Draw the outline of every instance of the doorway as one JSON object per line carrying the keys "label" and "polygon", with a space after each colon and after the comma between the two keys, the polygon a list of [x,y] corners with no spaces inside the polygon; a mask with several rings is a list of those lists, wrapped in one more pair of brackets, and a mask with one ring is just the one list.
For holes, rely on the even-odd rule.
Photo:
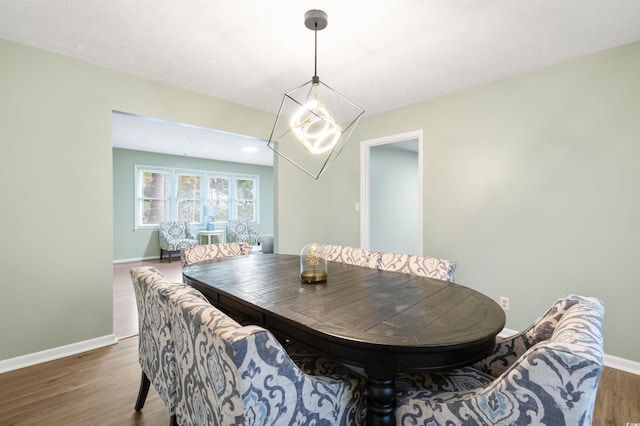
{"label": "doorway", "polygon": [[423,139],[422,130],[419,130],[361,142],[360,216],[361,228],[360,247],[379,251],[422,255],[423,193],[422,189],[423,175],[423,163],[422,159]]}

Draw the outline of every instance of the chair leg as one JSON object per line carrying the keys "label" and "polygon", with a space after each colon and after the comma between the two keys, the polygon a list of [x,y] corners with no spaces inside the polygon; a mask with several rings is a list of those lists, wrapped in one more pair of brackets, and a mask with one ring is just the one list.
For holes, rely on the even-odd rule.
{"label": "chair leg", "polygon": [[143,370],[142,374],[139,391],[135,407],[135,411],[140,411],[143,407],[147,397],[150,386],[150,381],[146,375]]}
{"label": "chair leg", "polygon": [[170,422],[170,426],[178,426],[176,413],[171,416]]}

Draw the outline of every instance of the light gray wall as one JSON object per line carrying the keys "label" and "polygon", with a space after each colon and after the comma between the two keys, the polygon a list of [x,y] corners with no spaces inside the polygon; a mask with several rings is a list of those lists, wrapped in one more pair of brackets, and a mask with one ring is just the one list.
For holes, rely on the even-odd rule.
{"label": "light gray wall", "polygon": [[114,148],[113,153],[113,197],[114,201],[113,218],[113,230],[114,240],[113,257],[114,261],[119,261],[155,257],[159,257],[158,236],[158,230],[134,230],[135,171],[135,165],[170,167],[203,171],[211,171],[258,175],[260,184],[258,195],[260,202],[260,211],[259,224],[255,224],[255,230],[261,234],[273,234],[274,208],[274,194],[273,167],[219,161]]}
{"label": "light gray wall", "polygon": [[111,128],[112,110],[124,111],[261,138],[268,137],[275,116],[151,81],[116,72],[0,39],[0,184],[3,201],[0,211],[0,222],[5,224],[0,252],[0,361],[112,334],[113,182]]}
{"label": "light gray wall", "polygon": [[[507,328],[519,330],[528,326],[561,295],[576,293],[600,297],[607,309],[604,327],[605,353],[640,362],[640,337],[634,324],[640,324],[640,283],[640,191],[636,188],[640,179],[640,83],[640,43],[635,43],[383,114],[364,118],[339,158],[318,181],[307,180],[291,167],[280,167],[277,178],[281,183],[278,204],[279,250],[293,254],[307,242],[317,240],[355,246],[359,245],[359,217],[352,207],[359,199],[359,141],[424,129],[424,218],[423,245],[425,255],[458,260],[457,281],[495,298],[509,296],[512,310],[507,315]],[[307,191],[332,202],[331,210],[308,210],[295,203],[295,194]],[[304,226],[303,220],[316,225],[312,230]]]}
{"label": "light gray wall", "polygon": [[369,200],[370,208],[370,249],[384,252],[414,254],[419,254],[417,229],[419,217],[418,204],[419,179],[418,166],[418,156],[417,152],[401,149],[391,149],[373,145],[370,149],[370,184],[371,192]]}
{"label": "light gray wall", "polygon": [[[640,193],[636,188],[640,173],[636,163],[640,155],[640,84],[640,42],[488,85],[365,119],[341,155],[317,182],[283,161],[277,171],[276,240],[280,252],[297,254],[309,241],[359,245],[359,213],[352,208],[359,199],[359,141],[424,129],[424,254],[458,260],[457,280],[496,298],[501,295],[512,297],[507,326],[518,330],[529,324],[560,295],[573,292],[601,297],[606,304],[605,349],[608,354],[640,362],[640,340],[634,326],[640,322],[638,275],[640,271]],[[5,200],[0,213],[6,244],[0,245],[0,294],[0,360],[112,334],[113,181],[110,115],[113,109],[263,138],[268,137],[275,116],[169,86],[116,72],[0,39],[0,56],[3,62],[0,78],[0,187]],[[300,198],[311,193],[326,201],[321,208],[310,209]]]}

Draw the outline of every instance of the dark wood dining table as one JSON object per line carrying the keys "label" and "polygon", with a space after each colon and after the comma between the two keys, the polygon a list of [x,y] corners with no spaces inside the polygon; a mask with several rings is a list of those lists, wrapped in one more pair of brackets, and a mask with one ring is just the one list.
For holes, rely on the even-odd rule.
{"label": "dark wood dining table", "polygon": [[240,313],[278,335],[303,344],[314,350],[344,362],[363,367],[367,377],[367,425],[394,425],[395,391],[394,382],[398,372],[405,369],[444,370],[467,365],[487,355],[495,346],[495,338],[505,325],[505,314],[496,302],[476,290],[454,283],[412,275],[329,261],[327,282],[316,284],[303,283],[300,279],[299,255],[253,254],[217,259],[207,263],[188,266],[183,269],[184,281],[200,291],[216,306],[224,311]]}

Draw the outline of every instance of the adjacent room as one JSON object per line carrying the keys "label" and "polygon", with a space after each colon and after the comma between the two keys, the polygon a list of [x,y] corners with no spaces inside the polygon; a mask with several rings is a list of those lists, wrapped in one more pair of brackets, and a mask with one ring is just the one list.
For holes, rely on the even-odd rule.
{"label": "adjacent room", "polygon": [[[635,0],[502,1],[285,1],[66,2],[0,0],[0,149],[5,237],[1,250],[0,357],[0,424],[230,424],[248,421],[251,412],[269,413],[256,424],[322,423],[331,424],[457,424],[467,409],[478,424],[640,424],[640,309],[640,225],[640,167],[640,4]],[[270,377],[283,389],[281,401],[258,398]],[[341,392],[307,396],[301,389],[328,381]],[[238,379],[258,370],[251,382]],[[219,404],[222,392],[231,404]]]}

